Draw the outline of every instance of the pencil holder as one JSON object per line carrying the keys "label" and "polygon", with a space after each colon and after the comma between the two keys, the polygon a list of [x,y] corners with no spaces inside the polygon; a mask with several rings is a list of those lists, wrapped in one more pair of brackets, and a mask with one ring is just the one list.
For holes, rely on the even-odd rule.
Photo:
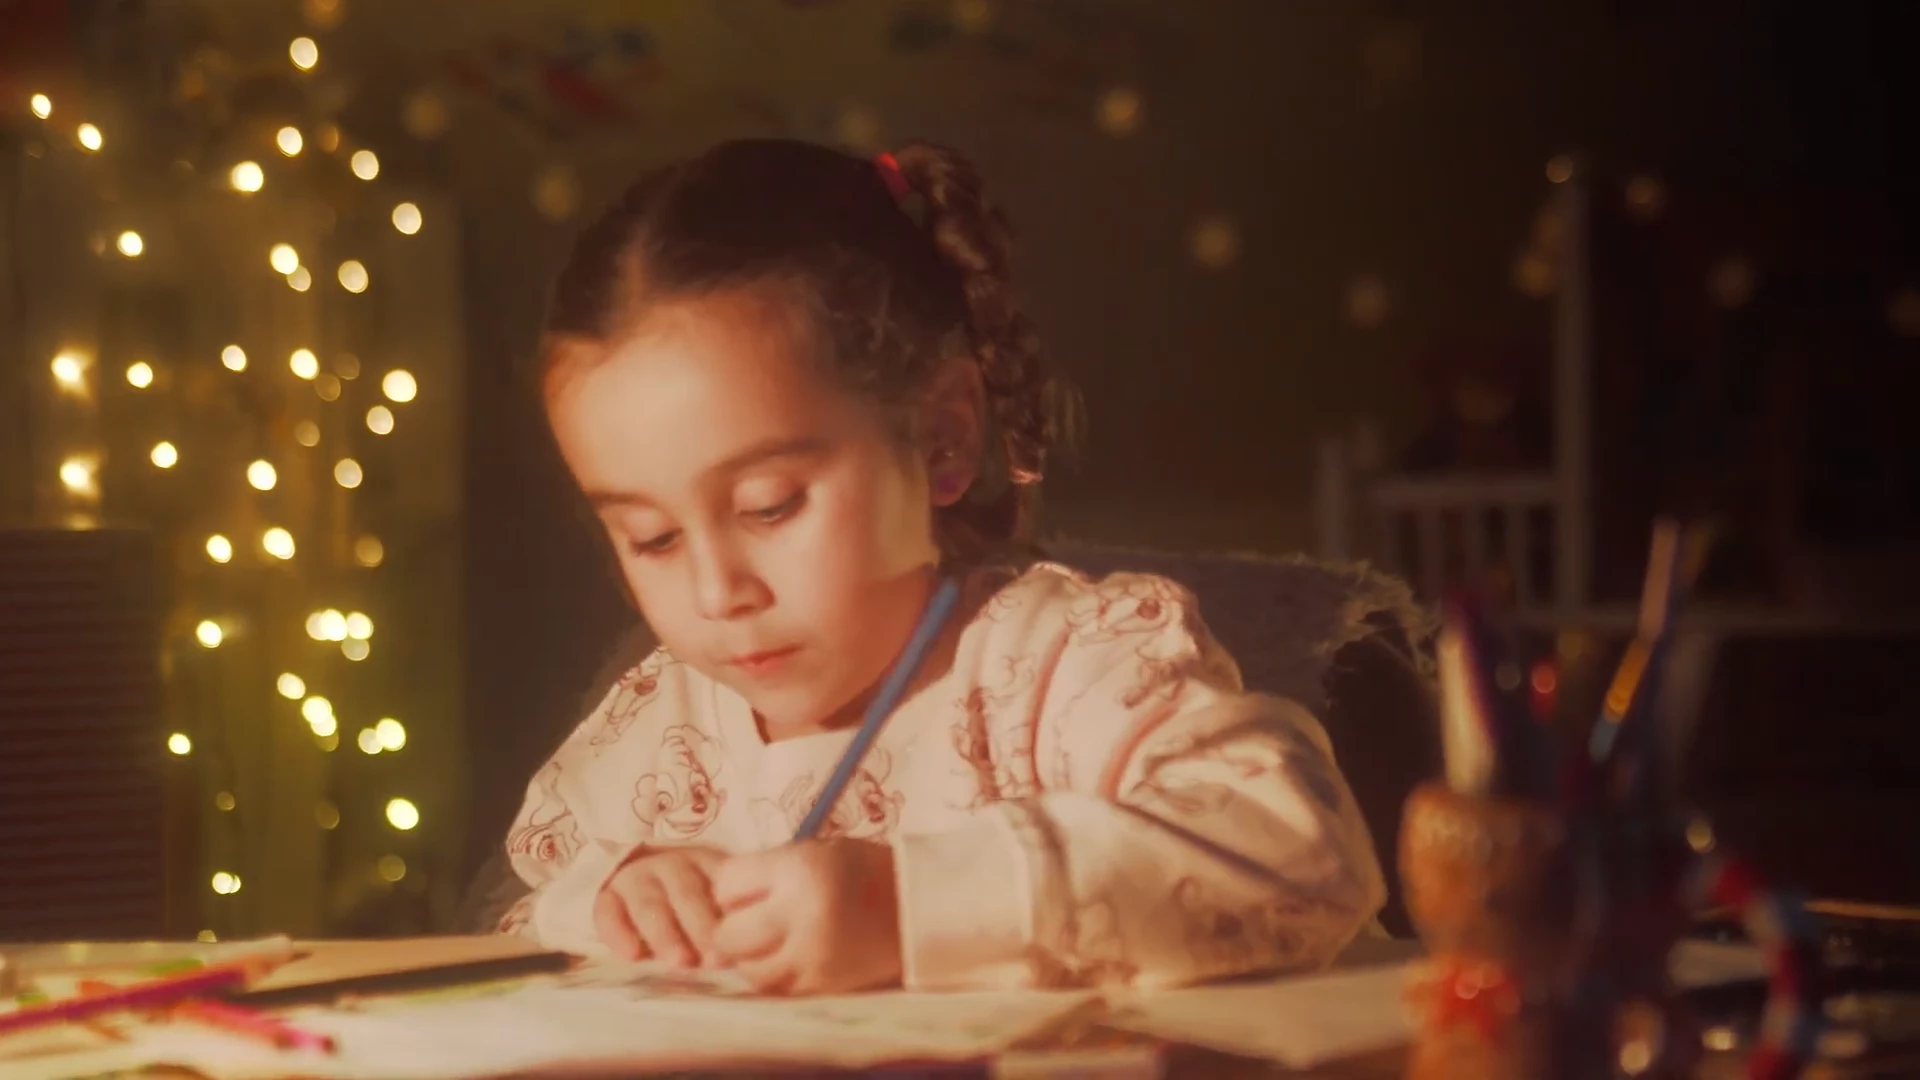
{"label": "pencil holder", "polygon": [[1585,1074],[1568,1067],[1568,1046],[1556,1030],[1554,988],[1568,967],[1575,926],[1577,887],[1565,822],[1556,808],[1523,800],[1460,795],[1439,784],[1420,786],[1407,801],[1399,858],[1406,906],[1428,953],[1407,989],[1417,1025],[1407,1073],[1410,1080],[1576,1080]]}
{"label": "pencil holder", "polygon": [[1407,1073],[1410,1080],[1588,1080],[1624,1074],[1654,1080],[1691,1076],[1700,1056],[1700,1035],[1669,976],[1669,957],[1696,915],[1715,910],[1738,919],[1769,962],[1769,987],[1759,1042],[1745,1063],[1745,1075],[1756,1080],[1791,1080],[1812,1054],[1822,1018],[1819,931],[1796,896],[1767,887],[1743,860],[1712,850],[1711,831],[1697,824],[1694,844],[1679,825],[1651,815],[1605,814],[1574,826],[1555,806],[1523,800],[1462,795],[1436,783],[1418,788],[1407,802],[1400,857],[1406,906],[1429,954],[1407,988],[1417,1019]]}

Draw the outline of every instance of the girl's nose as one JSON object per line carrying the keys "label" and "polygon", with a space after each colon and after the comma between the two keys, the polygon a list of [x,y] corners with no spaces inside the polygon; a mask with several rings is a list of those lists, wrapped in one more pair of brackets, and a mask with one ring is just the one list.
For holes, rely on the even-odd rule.
{"label": "girl's nose", "polygon": [[729,545],[712,542],[693,546],[690,562],[696,607],[701,617],[714,621],[731,620],[754,614],[768,606],[772,600],[770,591],[748,561]]}

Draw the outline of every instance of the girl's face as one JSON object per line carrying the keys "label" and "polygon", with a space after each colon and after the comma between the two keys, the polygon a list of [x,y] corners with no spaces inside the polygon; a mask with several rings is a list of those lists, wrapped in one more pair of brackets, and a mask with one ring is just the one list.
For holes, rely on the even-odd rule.
{"label": "girl's face", "polygon": [[930,593],[938,561],[926,463],[890,433],[877,409],[825,378],[807,359],[805,333],[774,303],[731,293],[663,305],[624,341],[563,358],[546,386],[550,419],[563,456],[612,539],[626,581],[650,627],[676,658],[744,695],[771,739],[834,726],[854,715],[904,645]]}

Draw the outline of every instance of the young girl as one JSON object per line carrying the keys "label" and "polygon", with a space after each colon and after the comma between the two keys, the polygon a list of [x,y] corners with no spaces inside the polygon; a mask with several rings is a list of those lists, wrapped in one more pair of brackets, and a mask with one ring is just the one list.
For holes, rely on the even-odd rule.
{"label": "young girl", "polygon": [[[967,162],[949,150],[919,143],[871,161],[797,141],[736,141],[643,178],[583,236],[559,278],[542,348],[545,405],[564,460],[604,524],[633,599],[664,647],[624,676],[536,776],[507,843],[515,871],[534,888],[505,921],[556,949],[734,968],[768,992],[817,993],[899,985],[928,989],[1107,983],[1161,985],[1329,960],[1377,912],[1385,892],[1368,833],[1314,718],[1292,702],[1243,693],[1234,662],[1209,639],[1191,595],[1170,580],[1139,574],[1091,580],[1061,566],[1020,561],[1061,398],[1008,287],[1009,233]],[[960,582],[960,599],[815,839],[793,838],[944,579]]]}

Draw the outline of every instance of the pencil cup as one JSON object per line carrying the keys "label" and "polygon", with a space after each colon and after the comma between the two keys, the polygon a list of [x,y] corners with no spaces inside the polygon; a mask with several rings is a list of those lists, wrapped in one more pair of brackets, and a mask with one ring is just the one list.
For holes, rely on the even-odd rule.
{"label": "pencil cup", "polygon": [[1438,783],[1418,788],[1407,801],[1399,856],[1406,906],[1428,953],[1407,990],[1417,1020],[1407,1074],[1410,1080],[1578,1080],[1583,1074],[1570,1063],[1565,1032],[1555,1032],[1555,982],[1567,969],[1574,936],[1577,888],[1565,821],[1554,807],[1522,800],[1460,795]]}

